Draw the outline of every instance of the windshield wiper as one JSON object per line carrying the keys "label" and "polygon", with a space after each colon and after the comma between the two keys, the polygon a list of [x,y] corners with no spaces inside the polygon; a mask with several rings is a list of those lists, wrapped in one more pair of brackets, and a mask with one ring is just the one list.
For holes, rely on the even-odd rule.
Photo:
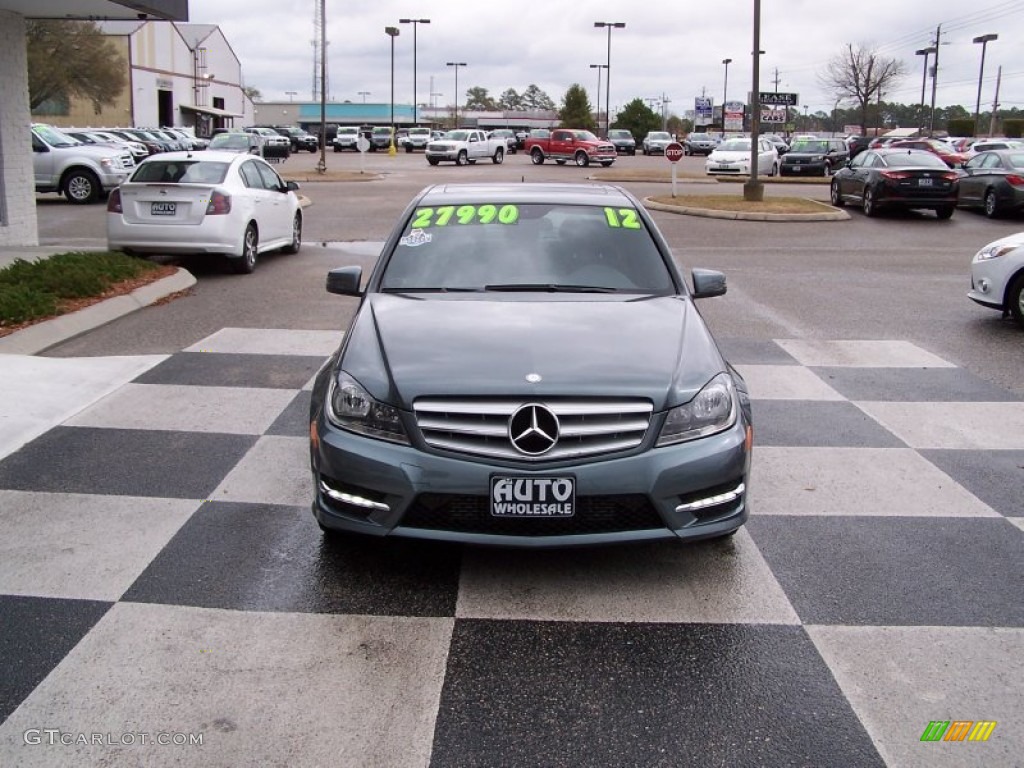
{"label": "windshield wiper", "polygon": [[472,287],[383,287],[380,292],[387,293],[437,293],[460,292],[478,292],[483,289]]}
{"label": "windshield wiper", "polygon": [[579,293],[616,293],[617,289],[599,286],[546,283],[521,283],[517,284],[491,284],[483,286],[485,291],[521,292],[556,292]]}

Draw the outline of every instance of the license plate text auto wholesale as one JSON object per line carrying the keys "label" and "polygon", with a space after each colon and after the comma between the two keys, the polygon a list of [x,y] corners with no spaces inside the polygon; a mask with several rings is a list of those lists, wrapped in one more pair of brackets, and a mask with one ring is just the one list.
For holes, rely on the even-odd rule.
{"label": "license plate text auto wholesale", "polygon": [[491,515],[498,517],[570,517],[574,515],[575,507],[575,478],[571,477],[548,478],[491,476]]}
{"label": "license plate text auto wholesale", "polygon": [[172,202],[153,202],[151,205],[151,215],[158,215],[173,216],[176,212],[176,203]]}

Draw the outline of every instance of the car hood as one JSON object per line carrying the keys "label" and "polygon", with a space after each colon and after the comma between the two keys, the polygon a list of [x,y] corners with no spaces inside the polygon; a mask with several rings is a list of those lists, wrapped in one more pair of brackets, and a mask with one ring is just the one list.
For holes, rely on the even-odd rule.
{"label": "car hood", "polygon": [[[367,297],[346,338],[339,365],[378,399],[408,410],[417,398],[425,396],[605,396],[645,398],[659,411],[688,401],[714,376],[727,368],[703,321],[688,298],[672,296],[628,300],[620,296],[565,295],[538,301],[535,294],[503,295],[499,298],[372,294]],[[530,374],[540,375],[540,382],[530,384],[525,378]]]}

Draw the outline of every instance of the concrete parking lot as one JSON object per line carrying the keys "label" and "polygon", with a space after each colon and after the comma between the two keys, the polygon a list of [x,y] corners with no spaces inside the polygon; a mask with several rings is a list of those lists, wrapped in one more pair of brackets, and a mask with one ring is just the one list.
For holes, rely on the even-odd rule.
{"label": "concrete parking lot", "polygon": [[[1024,332],[967,299],[969,259],[980,246],[1024,226],[959,210],[947,223],[919,213],[824,223],[733,222],[654,213],[683,270],[700,266],[725,271],[730,291],[699,305],[725,353],[751,384],[756,428],[751,521],[731,542],[543,553],[508,552],[401,542],[324,543],[310,514],[306,416],[311,378],[340,339],[356,300],[326,295],[323,277],[332,266],[373,264],[386,233],[414,193],[431,182],[584,181],[601,170],[533,164],[521,153],[495,165],[428,167],[422,154],[361,158],[372,181],[303,183],[310,200],[300,254],[265,257],[252,276],[229,275],[217,261],[183,260],[199,281],[188,296],[146,309],[46,351],[32,369],[73,402],[75,388],[57,386],[86,358],[104,362],[112,386],[97,387],[35,440],[0,460],[0,665],[0,763],[15,765],[770,765],[1011,766],[1024,751],[1024,707],[1016,680],[1024,679]],[[103,210],[39,196],[40,235],[48,243],[103,244]],[[922,742],[934,721],[996,723],[986,742]],[[827,200],[827,186],[782,184],[766,192]],[[665,169],[663,157],[620,157],[614,168]],[[681,192],[741,194],[739,185],[693,183]],[[360,170],[358,155],[328,153],[328,168]],[[668,192],[665,183],[623,182],[638,197]],[[302,154],[281,168],[308,172],[318,156]],[[698,174],[704,158],[683,158],[683,170]]]}

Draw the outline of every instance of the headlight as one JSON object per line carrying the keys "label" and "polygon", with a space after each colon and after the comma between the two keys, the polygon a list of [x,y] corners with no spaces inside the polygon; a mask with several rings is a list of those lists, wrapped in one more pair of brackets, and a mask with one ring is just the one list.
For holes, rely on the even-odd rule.
{"label": "headlight", "polygon": [[997,258],[1015,250],[1021,246],[1018,244],[1001,244],[997,245],[989,245],[982,249],[975,255],[974,260],[976,262]]}
{"label": "headlight", "polygon": [[377,401],[368,394],[364,388],[345,372],[339,372],[332,381],[327,400],[327,414],[330,421],[338,427],[367,436],[398,443],[408,444],[409,440],[402,423],[399,410],[394,407]]}
{"label": "headlight", "polygon": [[726,430],[735,423],[737,411],[737,397],[734,383],[730,375],[723,372],[714,377],[689,403],[670,409],[656,444],[662,446],[705,437]]}
{"label": "headlight", "polygon": [[105,168],[109,168],[113,166],[113,161],[109,158],[102,158],[99,163]]}
{"label": "headlight", "polygon": [[817,156],[812,156],[811,158],[811,162],[819,162],[823,160],[824,160],[824,156],[819,155]]}

